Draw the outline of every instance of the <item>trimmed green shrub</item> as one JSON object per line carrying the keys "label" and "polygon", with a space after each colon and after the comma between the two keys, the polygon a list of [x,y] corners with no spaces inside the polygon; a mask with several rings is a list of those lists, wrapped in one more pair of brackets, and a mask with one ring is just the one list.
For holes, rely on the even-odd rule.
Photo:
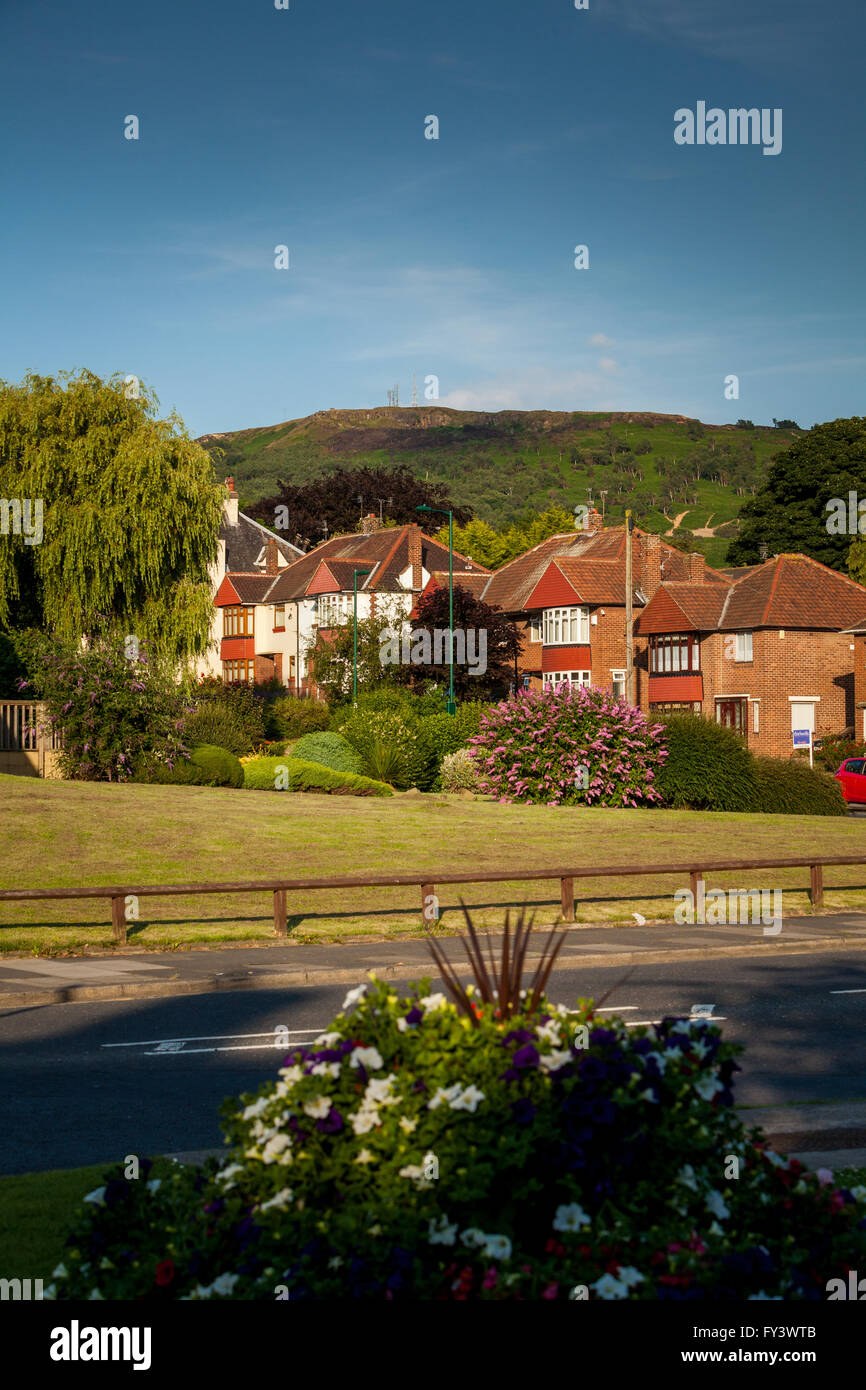
{"label": "trimmed green shrub", "polygon": [[268,790],[287,790],[295,792],[319,792],[338,795],[376,796],[392,796],[392,788],[380,782],[363,776],[337,771],[318,764],[305,762],[291,757],[257,758],[244,765],[244,786],[249,789]]}
{"label": "trimmed green shrub", "polygon": [[481,701],[459,703],[455,714],[438,713],[422,718],[421,723],[424,729],[428,733],[438,766],[440,766],[444,757],[467,745],[468,740],[478,734],[482,713],[488,708]]}
{"label": "trimmed green shrub", "polygon": [[755,760],[742,739],[732,730],[699,715],[684,712],[659,716],[668,757],[656,775],[656,785],[667,806],[677,809],[683,808],[738,812],[754,810],[757,791]]}
{"label": "trimmed green shrub", "polygon": [[[356,705],[350,698],[332,706],[330,725],[332,730],[339,731],[349,718],[356,714],[364,714],[370,712],[394,712],[409,713],[413,711],[415,701],[410,691],[392,684],[384,684],[370,690],[360,691]],[[434,712],[432,707],[429,712]]]}
{"label": "trimmed green shrub", "polygon": [[252,750],[253,744],[244,715],[237,702],[208,700],[186,716],[183,723],[183,738],[189,745],[204,744],[224,748],[238,757]]}
{"label": "trimmed green shrub", "polygon": [[289,740],[299,738],[308,733],[327,730],[330,725],[330,716],[328,706],[322,701],[291,696],[285,696],[272,704],[271,711],[275,723],[277,736]]}
{"label": "trimmed green shrub", "polygon": [[847,808],[839,784],[831,773],[810,767],[798,759],[784,759],[757,757],[754,760],[757,785],[755,799],[749,809],[766,814],[833,815],[847,815]]}
{"label": "trimmed green shrub", "polygon": [[374,739],[368,751],[366,761],[366,766],[369,776],[394,786],[395,778],[400,778],[403,768],[403,756],[401,750],[395,745],[383,739]]}
{"label": "trimmed green shrub", "polygon": [[462,748],[452,753],[446,754],[442,761],[439,780],[442,792],[450,793],[466,790],[477,792],[481,790],[479,774],[470,749]]}
{"label": "trimmed green shrub", "polygon": [[585,999],[575,1013],[540,996],[537,1010],[506,1011],[474,992],[462,1008],[421,980],[405,996],[376,979],[351,990],[327,1031],[285,1058],[277,1076],[221,1109],[229,1153],[198,1168],[180,1166],[162,1181],[125,1181],[122,1163],[111,1168],[77,1210],[62,1260],[43,1296],[53,1300],[272,1300],[473,1301],[668,1301],[825,1300],[832,1278],[846,1291],[849,1270],[863,1270],[866,1254],[866,1186],[848,1186],[780,1155],[734,1111],[732,1084],[740,1051],[711,1019],[667,1017],[655,1024],[629,1024],[613,1014],[599,1018]]}
{"label": "trimmed green shrub", "polygon": [[364,765],[359,755],[346,739],[338,733],[324,731],[304,735],[294,746],[291,751],[292,758],[322,765],[338,771],[359,774],[364,773]]}
{"label": "trimmed green shrub", "polygon": [[223,748],[205,745],[192,748],[188,760],[180,755],[171,767],[166,763],[142,760],[138,765],[134,780],[153,784],[170,785],[202,785],[241,788],[244,784],[243,768],[235,755]]}
{"label": "trimmed green shrub", "polygon": [[243,768],[238,759],[232,752],[222,747],[203,744],[191,749],[190,760],[192,765],[202,770],[209,785],[241,788],[244,784],[244,775]]}

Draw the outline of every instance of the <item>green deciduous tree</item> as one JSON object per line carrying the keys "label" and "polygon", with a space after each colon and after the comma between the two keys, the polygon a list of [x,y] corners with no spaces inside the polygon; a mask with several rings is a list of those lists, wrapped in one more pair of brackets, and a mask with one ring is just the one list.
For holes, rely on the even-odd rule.
{"label": "green deciduous tree", "polygon": [[0,498],[30,504],[17,534],[12,513],[0,537],[0,627],[10,629],[33,625],[62,639],[92,638],[107,632],[129,633],[149,642],[154,653],[176,661],[202,652],[207,647],[213,611],[209,567],[216,557],[222,502],[208,454],[189,437],[179,417],[156,418],[157,399],[140,386],[137,398],[127,397],[120,374],[104,381],[88,370],[52,378],[29,374],[19,386],[0,382]]}
{"label": "green deciduous tree", "polygon": [[866,498],[866,417],[854,417],[821,424],[796,439],[770,463],[766,479],[753,498],[746,502],[740,511],[741,533],[728,548],[727,563],[735,566],[759,562],[762,542],[768,546],[770,553],[801,552],[836,570],[845,572],[852,538],[848,533],[834,534],[827,524],[831,514],[827,506],[834,498],[847,501],[850,490]]}

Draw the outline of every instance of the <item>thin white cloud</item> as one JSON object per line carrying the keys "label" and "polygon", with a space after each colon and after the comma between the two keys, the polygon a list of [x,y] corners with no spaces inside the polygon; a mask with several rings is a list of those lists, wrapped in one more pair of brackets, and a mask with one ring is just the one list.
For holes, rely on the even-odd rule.
{"label": "thin white cloud", "polygon": [[602,347],[614,347],[615,341],[606,336],[602,331],[591,336],[589,340],[590,345]]}

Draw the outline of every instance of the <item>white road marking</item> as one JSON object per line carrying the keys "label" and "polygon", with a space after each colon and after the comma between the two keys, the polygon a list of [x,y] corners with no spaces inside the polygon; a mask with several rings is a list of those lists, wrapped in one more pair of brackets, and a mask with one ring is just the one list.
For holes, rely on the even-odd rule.
{"label": "white road marking", "polygon": [[[273,1039],[277,1029],[273,1029],[266,1032],[240,1035],[200,1035],[192,1037],[161,1040],[147,1040],[132,1042],[102,1044],[102,1048],[117,1047],[133,1047],[160,1046],[168,1042],[182,1044],[193,1041],[221,1041],[236,1038],[252,1038],[269,1037]],[[294,1036],[304,1034],[317,1036],[325,1032],[326,1028],[300,1029],[284,1029],[279,1026],[282,1035]]]}
{"label": "white road marking", "polygon": [[836,990],[830,991],[830,995],[841,994],[853,994],[866,993],[866,989],[848,989],[844,990]]}

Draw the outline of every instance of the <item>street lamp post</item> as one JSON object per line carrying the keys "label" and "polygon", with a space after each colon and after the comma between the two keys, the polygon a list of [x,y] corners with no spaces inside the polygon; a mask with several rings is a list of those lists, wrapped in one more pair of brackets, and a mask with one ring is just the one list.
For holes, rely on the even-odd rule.
{"label": "street lamp post", "polygon": [[425,504],[419,504],[416,509],[430,512],[434,512],[447,515],[449,519],[449,666],[450,670],[449,689],[449,698],[447,704],[447,712],[452,715],[456,714],[456,703],[454,695],[454,642],[453,619],[453,512],[449,509],[431,507]]}
{"label": "street lamp post", "polygon": [[354,569],[353,574],[353,698],[353,703],[357,705],[357,652],[358,644],[357,621],[357,575],[369,575],[373,569]]}

